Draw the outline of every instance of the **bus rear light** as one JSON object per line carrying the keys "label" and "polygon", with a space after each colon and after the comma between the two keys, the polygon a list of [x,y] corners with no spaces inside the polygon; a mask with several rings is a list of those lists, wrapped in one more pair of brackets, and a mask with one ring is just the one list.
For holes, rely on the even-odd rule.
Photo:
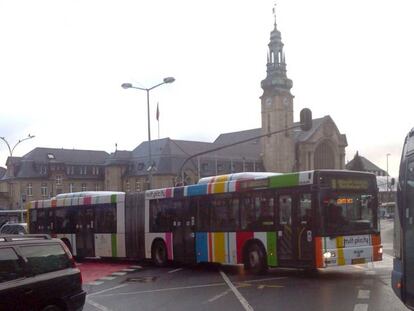
{"label": "bus rear light", "polygon": [[383,254],[383,249],[381,246],[378,250],[379,255],[380,254]]}

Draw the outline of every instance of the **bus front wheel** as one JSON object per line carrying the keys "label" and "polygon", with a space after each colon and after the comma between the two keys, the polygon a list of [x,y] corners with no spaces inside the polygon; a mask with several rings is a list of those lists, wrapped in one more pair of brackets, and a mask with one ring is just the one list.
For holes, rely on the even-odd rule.
{"label": "bus front wheel", "polygon": [[248,244],[245,254],[244,263],[244,265],[245,269],[255,274],[258,274],[263,273],[267,271],[266,253],[262,246],[259,244],[255,242]]}
{"label": "bus front wheel", "polygon": [[166,246],[164,242],[160,240],[156,240],[153,245],[152,248],[152,261],[155,265],[159,267],[163,267],[167,265],[168,261],[167,251]]}

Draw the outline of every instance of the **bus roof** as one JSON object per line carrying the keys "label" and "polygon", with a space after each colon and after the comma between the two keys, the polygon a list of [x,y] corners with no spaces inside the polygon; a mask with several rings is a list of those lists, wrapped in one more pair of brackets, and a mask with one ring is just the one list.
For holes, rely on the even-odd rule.
{"label": "bus roof", "polygon": [[213,176],[201,178],[198,182],[198,184],[215,183],[213,182],[228,181],[240,180],[253,179],[257,179],[264,178],[272,176],[282,175],[282,173],[262,172],[243,172],[239,173],[236,173],[223,175]]}
{"label": "bus roof", "polygon": [[[259,189],[286,188],[313,184],[315,172],[328,173],[335,173],[343,175],[370,175],[375,181],[375,175],[369,172],[365,172],[342,170],[317,170],[313,171],[308,171],[289,173],[263,173],[263,174],[255,172],[239,174],[239,179],[234,179],[232,174],[206,178],[201,180],[198,184],[185,186],[150,190],[145,192],[145,196],[147,200],[167,198],[176,198],[196,196],[210,194],[215,194],[241,191],[249,189]],[[244,176],[249,176],[249,173],[252,178],[248,179],[240,178]]]}
{"label": "bus roof", "polygon": [[117,203],[121,203],[125,201],[125,192],[101,191],[90,191],[88,192],[78,192],[72,193],[60,194],[53,198],[45,200],[32,201],[27,203],[27,208],[48,208],[55,207],[74,206],[87,205],[102,204]]}
{"label": "bus roof", "polygon": [[414,153],[414,127],[409,133],[407,136],[406,141],[406,151],[405,149],[406,155],[408,155]]}

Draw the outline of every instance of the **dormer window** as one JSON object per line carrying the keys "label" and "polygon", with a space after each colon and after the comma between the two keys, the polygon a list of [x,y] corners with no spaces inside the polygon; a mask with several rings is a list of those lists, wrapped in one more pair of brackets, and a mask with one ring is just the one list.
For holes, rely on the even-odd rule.
{"label": "dormer window", "polygon": [[143,170],[145,165],[143,165],[145,164],[141,162],[139,163],[138,164],[138,168],[137,166],[138,171],[142,171]]}
{"label": "dormer window", "polygon": [[55,160],[55,158],[54,154],[50,153],[48,153],[47,156],[49,160]]}

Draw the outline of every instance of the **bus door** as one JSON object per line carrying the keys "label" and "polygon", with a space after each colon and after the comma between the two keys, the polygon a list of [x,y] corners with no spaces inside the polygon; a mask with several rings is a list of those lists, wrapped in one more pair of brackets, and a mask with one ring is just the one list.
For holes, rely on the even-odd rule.
{"label": "bus door", "polygon": [[193,231],[195,224],[195,216],[190,207],[190,202],[187,200],[181,200],[179,201],[175,201],[173,202],[175,209],[175,215],[173,219],[173,248],[174,260],[183,263],[195,263],[195,234]]}
{"label": "bus door", "polygon": [[294,246],[295,241],[293,227],[293,201],[294,197],[290,194],[280,194],[278,197],[278,235],[277,248],[279,261],[282,266],[287,265],[295,259],[294,252],[295,247]]}
{"label": "bus door", "polygon": [[76,244],[77,256],[82,257],[95,257],[94,244],[94,209],[91,207],[78,207],[78,211],[76,219]]}
{"label": "bus door", "polygon": [[313,242],[314,238],[313,225],[313,219],[311,193],[300,193],[298,203],[294,213],[294,221],[296,230],[297,250],[297,259],[300,265],[307,265],[311,266],[313,264],[314,252]]}

